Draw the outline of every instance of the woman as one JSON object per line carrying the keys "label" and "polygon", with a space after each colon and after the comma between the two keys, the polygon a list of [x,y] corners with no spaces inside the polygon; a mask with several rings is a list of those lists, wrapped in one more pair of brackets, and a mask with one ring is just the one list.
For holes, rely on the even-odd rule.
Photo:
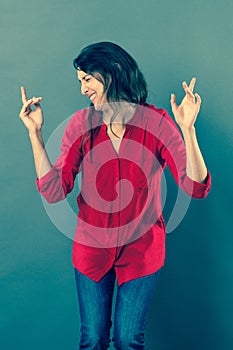
{"label": "woman", "polygon": [[73,188],[76,175],[82,171],[82,184],[80,193],[77,198],[79,210],[77,227],[73,246],[73,259],[79,302],[81,322],[81,332],[80,349],[108,349],[110,341],[111,313],[115,278],[118,284],[114,314],[114,328],[113,341],[116,349],[144,349],[144,334],[148,309],[165,256],[165,227],[162,215],[160,196],[161,179],[163,170],[167,164],[179,186],[192,197],[204,199],[210,188],[210,176],[198,145],[194,124],[200,108],[201,100],[200,96],[193,92],[196,79],[192,79],[189,85],[183,83],[185,97],[177,107],[175,94],[171,94],[171,104],[174,117],[182,132],[183,139],[174,123],[165,110],[146,103],[147,89],[145,80],[134,59],[124,50],[116,44],[108,42],[101,42],[90,45],[83,49],[73,62],[81,87],[81,93],[89,98],[91,102],[90,108],[76,112],[70,120],[63,135],[61,153],[56,162],[52,165],[45,151],[42,135],[43,118],[40,104],[42,97],[27,99],[25,88],[21,87],[23,106],[20,113],[20,118],[28,129],[34,156],[38,189],[50,203],[64,199]]}

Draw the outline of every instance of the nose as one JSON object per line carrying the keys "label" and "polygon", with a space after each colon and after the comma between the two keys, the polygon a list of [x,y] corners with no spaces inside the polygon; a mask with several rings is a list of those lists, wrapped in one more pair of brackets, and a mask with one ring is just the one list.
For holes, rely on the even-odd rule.
{"label": "nose", "polygon": [[85,83],[86,82],[82,82],[81,89],[81,93],[82,95],[86,95],[88,92],[88,88]]}

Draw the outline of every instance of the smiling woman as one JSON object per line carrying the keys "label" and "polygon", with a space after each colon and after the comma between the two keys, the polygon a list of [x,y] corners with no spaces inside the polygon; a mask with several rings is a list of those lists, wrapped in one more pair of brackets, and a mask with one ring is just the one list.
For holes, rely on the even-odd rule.
{"label": "smiling woman", "polygon": [[103,83],[99,80],[98,80],[93,76],[89,74],[87,74],[79,69],[78,69],[77,73],[78,79],[81,84],[81,93],[89,98],[95,107],[97,109],[99,104],[100,105],[107,102],[107,95],[105,91],[104,93],[104,87]]}
{"label": "smiling woman", "polygon": [[189,85],[183,82],[183,87],[185,95],[180,105],[176,105],[176,96],[171,93],[171,105],[175,119],[181,130],[182,135],[166,111],[146,103],[147,93],[146,82],[136,62],[126,51],[116,44],[108,42],[101,42],[86,46],[73,62],[81,87],[81,93],[90,99],[91,106],[75,113],[68,123],[63,136],[60,155],[54,164],[51,163],[45,149],[42,136],[43,114],[40,104],[42,97],[34,97],[28,100],[25,89],[21,88],[23,105],[20,114],[21,120],[28,129],[33,151],[37,176],[36,182],[39,190],[49,203],[57,202],[64,199],[73,188],[75,179],[78,173],[82,172],[82,180],[81,191],[77,198],[79,210],[72,255],[79,301],[81,329],[80,349],[108,349],[110,342],[110,331],[112,323],[112,307],[114,284],[117,279],[117,292],[114,316],[113,342],[116,349],[145,349],[144,336],[147,314],[160,271],[165,262],[165,224],[163,220],[160,195],[163,169],[168,166],[177,183],[186,193],[195,198],[203,198],[209,193],[211,182],[210,174],[207,169],[196,138],[195,122],[201,105],[201,98],[194,90],[196,79],[192,79]]}
{"label": "smiling woman", "polygon": [[134,103],[141,104],[146,103],[147,93],[147,86],[143,75],[139,69],[135,60],[122,48],[118,45],[110,42],[102,42],[90,45],[82,50],[78,56],[74,59],[73,63],[75,68],[93,76],[103,84],[106,94],[108,102],[118,102],[124,100]]}

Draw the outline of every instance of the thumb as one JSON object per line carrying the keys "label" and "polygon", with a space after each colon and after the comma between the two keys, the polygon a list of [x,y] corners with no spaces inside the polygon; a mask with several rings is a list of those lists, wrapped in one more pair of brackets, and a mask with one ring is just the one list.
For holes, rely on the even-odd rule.
{"label": "thumb", "polygon": [[36,110],[40,110],[41,108],[40,104],[38,103],[34,105]]}
{"label": "thumb", "polygon": [[177,109],[176,98],[175,93],[174,95],[172,92],[170,101],[172,109],[173,110]]}

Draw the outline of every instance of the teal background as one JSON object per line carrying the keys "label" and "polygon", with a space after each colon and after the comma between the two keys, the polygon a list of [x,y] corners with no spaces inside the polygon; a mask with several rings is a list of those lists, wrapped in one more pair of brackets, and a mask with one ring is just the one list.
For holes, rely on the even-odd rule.
{"label": "teal background", "polygon": [[[229,0],[218,1],[152,0],[137,1],[129,0],[68,1],[46,0],[2,0],[0,6],[1,31],[1,80],[1,138],[1,202],[0,309],[1,349],[6,350],[20,349],[25,350],[76,350],[79,337],[79,313],[71,257],[71,241],[59,232],[49,220],[35,186],[35,173],[30,145],[26,131],[18,117],[21,106],[20,85],[26,85],[29,95],[43,96],[44,123],[44,139],[47,140],[55,128],[75,111],[87,105],[88,101],[80,95],[72,60],[83,47],[93,42],[105,40],[113,41],[121,45],[135,57],[148,82],[150,92],[149,101],[170,111],[170,92],[175,92],[179,100],[182,95],[181,81],[197,77],[196,89],[202,97],[203,102],[196,126],[200,145],[213,179],[212,191],[204,201],[193,200],[185,217],[175,232],[167,236],[167,257],[166,264],[162,271],[149,313],[146,340],[147,349],[166,350],[231,350],[233,346],[233,263],[232,207],[232,136],[233,132],[232,83],[233,54],[232,41],[232,19],[233,3]],[[171,191],[175,193],[175,186],[171,177],[167,172],[168,181]],[[169,215],[169,206],[164,216]]]}

